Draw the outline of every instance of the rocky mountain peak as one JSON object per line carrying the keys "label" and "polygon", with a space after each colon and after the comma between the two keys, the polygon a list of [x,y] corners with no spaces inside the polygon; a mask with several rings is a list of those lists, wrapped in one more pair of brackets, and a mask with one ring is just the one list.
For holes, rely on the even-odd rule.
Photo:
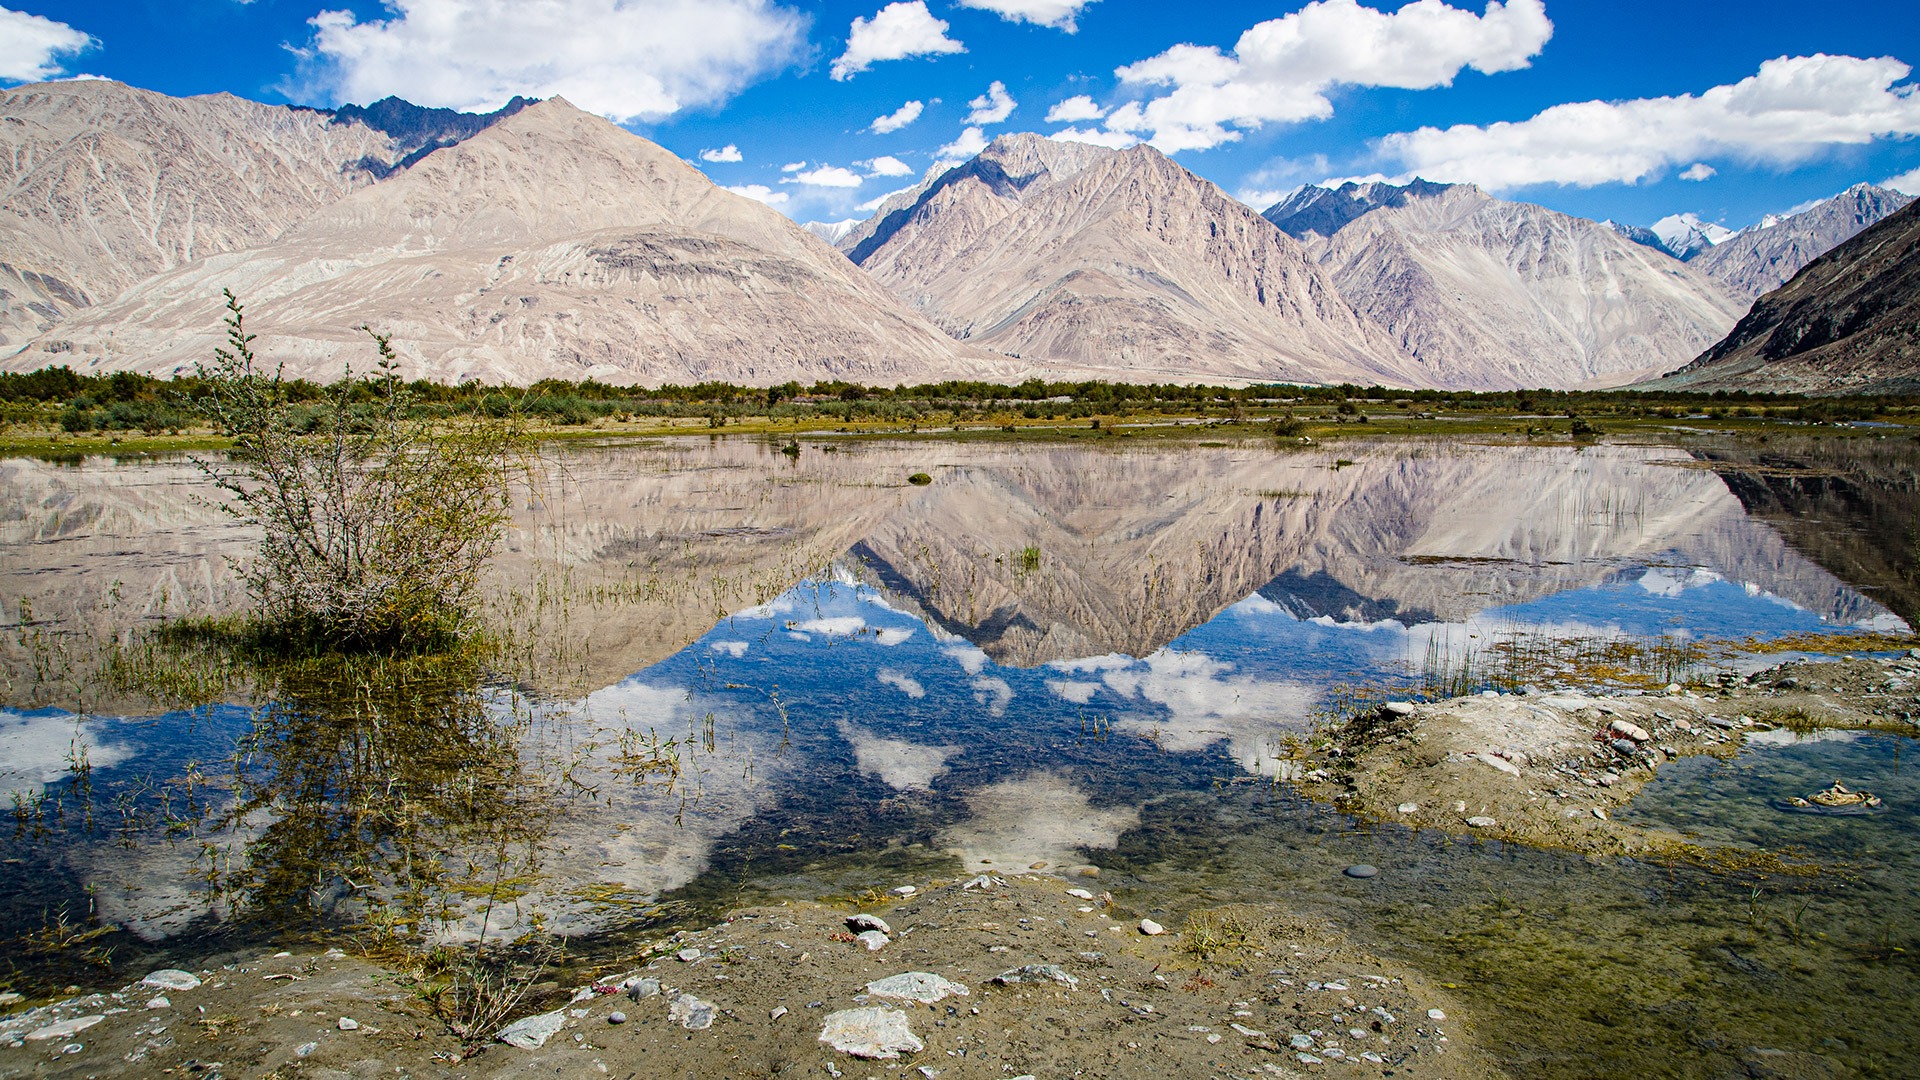
{"label": "rocky mountain peak", "polygon": [[1787,282],[1810,262],[1912,202],[1912,196],[1863,182],[1798,212],[1775,217],[1719,240],[1709,248],[1696,252],[1692,262],[1740,301],[1751,301]]}
{"label": "rocky mountain peak", "polygon": [[1301,239],[1313,235],[1329,237],[1355,219],[1376,209],[1406,205],[1409,201],[1432,198],[1457,188],[1479,194],[1478,189],[1468,185],[1442,184],[1416,178],[1406,184],[1349,181],[1334,188],[1310,185],[1304,186],[1263,212],[1263,216],[1290,235]]}

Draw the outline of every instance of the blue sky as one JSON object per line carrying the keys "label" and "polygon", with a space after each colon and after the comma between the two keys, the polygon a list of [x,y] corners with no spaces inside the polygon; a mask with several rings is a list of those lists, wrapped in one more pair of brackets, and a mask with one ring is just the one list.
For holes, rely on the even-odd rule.
{"label": "blue sky", "polygon": [[1131,0],[926,0],[801,3],[746,0],[0,0],[0,76],[10,83],[57,75],[99,75],[176,95],[226,91],[260,100],[327,105],[397,94],[423,104],[487,108],[513,94],[564,95],[697,162],[719,183],[759,195],[800,220],[866,216],[862,206],[1003,131],[1076,132],[1112,144],[1144,139],[1256,207],[1297,184],[1350,175],[1455,179],[1583,216],[1646,223],[1679,211],[1737,227],[1864,180],[1920,191],[1920,94],[1908,65],[1920,62],[1920,23],[1909,0],[1863,0],[1840,9],[1771,0],[1700,3],[1641,0],[1455,0],[1170,4]]}

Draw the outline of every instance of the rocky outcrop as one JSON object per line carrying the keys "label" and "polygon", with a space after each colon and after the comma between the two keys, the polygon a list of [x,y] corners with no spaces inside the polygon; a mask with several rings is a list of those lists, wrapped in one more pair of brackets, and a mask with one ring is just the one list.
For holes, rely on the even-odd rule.
{"label": "rocky outcrop", "polygon": [[1761,224],[1738,232],[1699,252],[1692,264],[1724,287],[1736,300],[1751,301],[1786,283],[1810,262],[1913,201],[1909,195],[1868,184],[1858,184],[1801,212],[1767,219]]}

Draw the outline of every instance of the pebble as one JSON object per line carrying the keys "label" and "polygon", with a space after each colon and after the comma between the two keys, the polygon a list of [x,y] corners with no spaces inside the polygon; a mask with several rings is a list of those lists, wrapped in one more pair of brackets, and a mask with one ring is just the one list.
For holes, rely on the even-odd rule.
{"label": "pebble", "polygon": [[1466,823],[1469,827],[1478,828],[1495,827],[1498,823],[1495,818],[1488,816],[1481,815],[1466,818]]}
{"label": "pebble", "polygon": [[627,993],[630,998],[636,1002],[661,993],[661,985],[659,980],[650,978],[637,979],[628,989]]}
{"label": "pebble", "polygon": [[1067,889],[1067,895],[1082,900],[1092,900],[1095,896],[1088,890],[1080,888]]}
{"label": "pebble", "polygon": [[990,980],[995,984],[1004,986],[1030,982],[1051,981],[1071,988],[1078,987],[1079,980],[1059,966],[1052,964],[1030,964],[1003,972]]}
{"label": "pebble", "polygon": [[0,1007],[5,1007],[20,1003],[25,1000],[24,995],[13,991],[8,991],[4,992],[0,992]]}
{"label": "pebble", "polygon": [[1625,755],[1632,755],[1638,750],[1637,744],[1626,738],[1616,738],[1610,741],[1611,747],[1618,753]]}
{"label": "pebble", "polygon": [[201,986],[201,980],[189,972],[178,969],[160,969],[150,973],[141,980],[141,985],[157,989],[178,991],[191,990]]}
{"label": "pebble", "polygon": [[1412,814],[1418,812],[1419,808],[1419,804],[1414,802],[1406,802],[1398,805],[1396,809],[1399,814]]}
{"label": "pebble", "polygon": [[904,897],[913,895],[918,891],[916,887],[911,885],[903,885],[892,890],[893,893]]}
{"label": "pebble", "polygon": [[358,1030],[360,1025],[357,1021],[350,1017],[346,1016],[340,1016],[337,1021],[337,1026],[340,1031],[351,1031]]}
{"label": "pebble", "polygon": [[1443,1010],[1435,1008],[1427,1010],[1427,1015],[1429,1019],[1437,1021],[1443,1021],[1447,1018]]}
{"label": "pebble", "polygon": [[938,975],[924,972],[907,972],[867,983],[866,989],[869,994],[878,997],[912,1001],[923,1004],[932,1004],[950,996],[967,996],[970,990],[964,985],[950,981]]}
{"label": "pebble", "polygon": [[1412,703],[1403,701],[1389,701],[1383,706],[1386,712],[1396,716],[1412,716],[1416,709]]}
{"label": "pebble", "polygon": [[889,936],[892,932],[892,927],[884,920],[871,914],[859,913],[846,918],[845,923],[850,931],[857,934],[868,931],[876,931]]}
{"label": "pebble", "polygon": [[317,1050],[319,1043],[310,1041],[299,1045],[294,1049],[294,1053],[297,1058],[304,1058],[309,1056]]}
{"label": "pebble", "polygon": [[607,1022],[612,1025],[620,1025],[627,1022],[627,1015],[622,1011],[617,1010],[610,1013],[607,1018]]}
{"label": "pebble", "polygon": [[896,1059],[901,1052],[920,1053],[926,1046],[910,1029],[905,1011],[870,1006],[839,1011],[826,1016],[818,1041],[826,1043],[838,1051],[860,1058],[889,1060]]}
{"label": "pebble", "polygon": [[1302,1051],[1311,1051],[1315,1044],[1313,1038],[1305,1034],[1296,1034],[1290,1037],[1290,1044],[1294,1049]]}
{"label": "pebble", "polygon": [[1608,813],[1605,809],[1596,807],[1592,811],[1594,817],[1604,821],[1609,819]]}
{"label": "pebble", "polygon": [[1374,877],[1378,874],[1378,869],[1372,865],[1363,863],[1349,866],[1344,870],[1344,874],[1349,877],[1359,879],[1366,879]]}
{"label": "pebble", "polygon": [[784,1006],[778,1006],[770,1012],[769,1016],[771,1020],[778,1020],[786,1015],[789,1010]]}
{"label": "pebble", "polygon": [[146,1002],[145,1007],[150,1010],[166,1009],[171,1007],[171,1002],[165,995],[160,995],[152,998]]}
{"label": "pebble", "polygon": [[702,951],[696,947],[688,947],[680,950],[675,954],[677,960],[684,963],[689,963],[700,959],[702,955]]}
{"label": "pebble", "polygon": [[855,941],[861,944],[869,951],[878,951],[890,943],[890,939],[886,934],[876,930],[868,930],[855,935]]}
{"label": "pebble", "polygon": [[717,1007],[690,994],[683,993],[675,998],[669,1008],[669,1021],[678,1023],[687,1030],[705,1030],[713,1025],[717,1012]]}
{"label": "pebble", "polygon": [[1157,922],[1149,918],[1142,918],[1137,926],[1141,933],[1150,936],[1159,936],[1166,932],[1165,927]]}
{"label": "pebble", "polygon": [[1614,718],[1609,725],[1610,731],[1631,740],[1636,743],[1649,741],[1651,735],[1643,728],[1627,720],[1620,718]]}

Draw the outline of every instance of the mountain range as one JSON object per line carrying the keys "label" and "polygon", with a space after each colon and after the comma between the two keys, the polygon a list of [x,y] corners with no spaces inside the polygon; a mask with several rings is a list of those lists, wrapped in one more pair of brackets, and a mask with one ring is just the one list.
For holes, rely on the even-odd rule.
{"label": "mountain range", "polygon": [[1118,150],[1016,134],[888,199],[869,220],[802,225],[718,186],[671,152],[554,98],[471,115],[393,100],[329,110],[264,105],[225,95],[178,99],[97,79],[12,88],[0,101],[0,367],[182,373],[220,341],[220,289],[239,293],[271,359],[292,374],[326,379],[369,356],[362,325],[392,333],[409,375],[520,384],[546,378],[635,383],[844,379],[872,383],[1021,378],[1349,383],[1477,389],[1621,385],[1666,370],[1712,348],[1750,302],[1835,245],[1907,204],[1906,196],[1866,185],[1736,234],[1681,216],[1645,228],[1587,221],[1464,186],[1416,181],[1301,188],[1261,215],[1147,145]]}

